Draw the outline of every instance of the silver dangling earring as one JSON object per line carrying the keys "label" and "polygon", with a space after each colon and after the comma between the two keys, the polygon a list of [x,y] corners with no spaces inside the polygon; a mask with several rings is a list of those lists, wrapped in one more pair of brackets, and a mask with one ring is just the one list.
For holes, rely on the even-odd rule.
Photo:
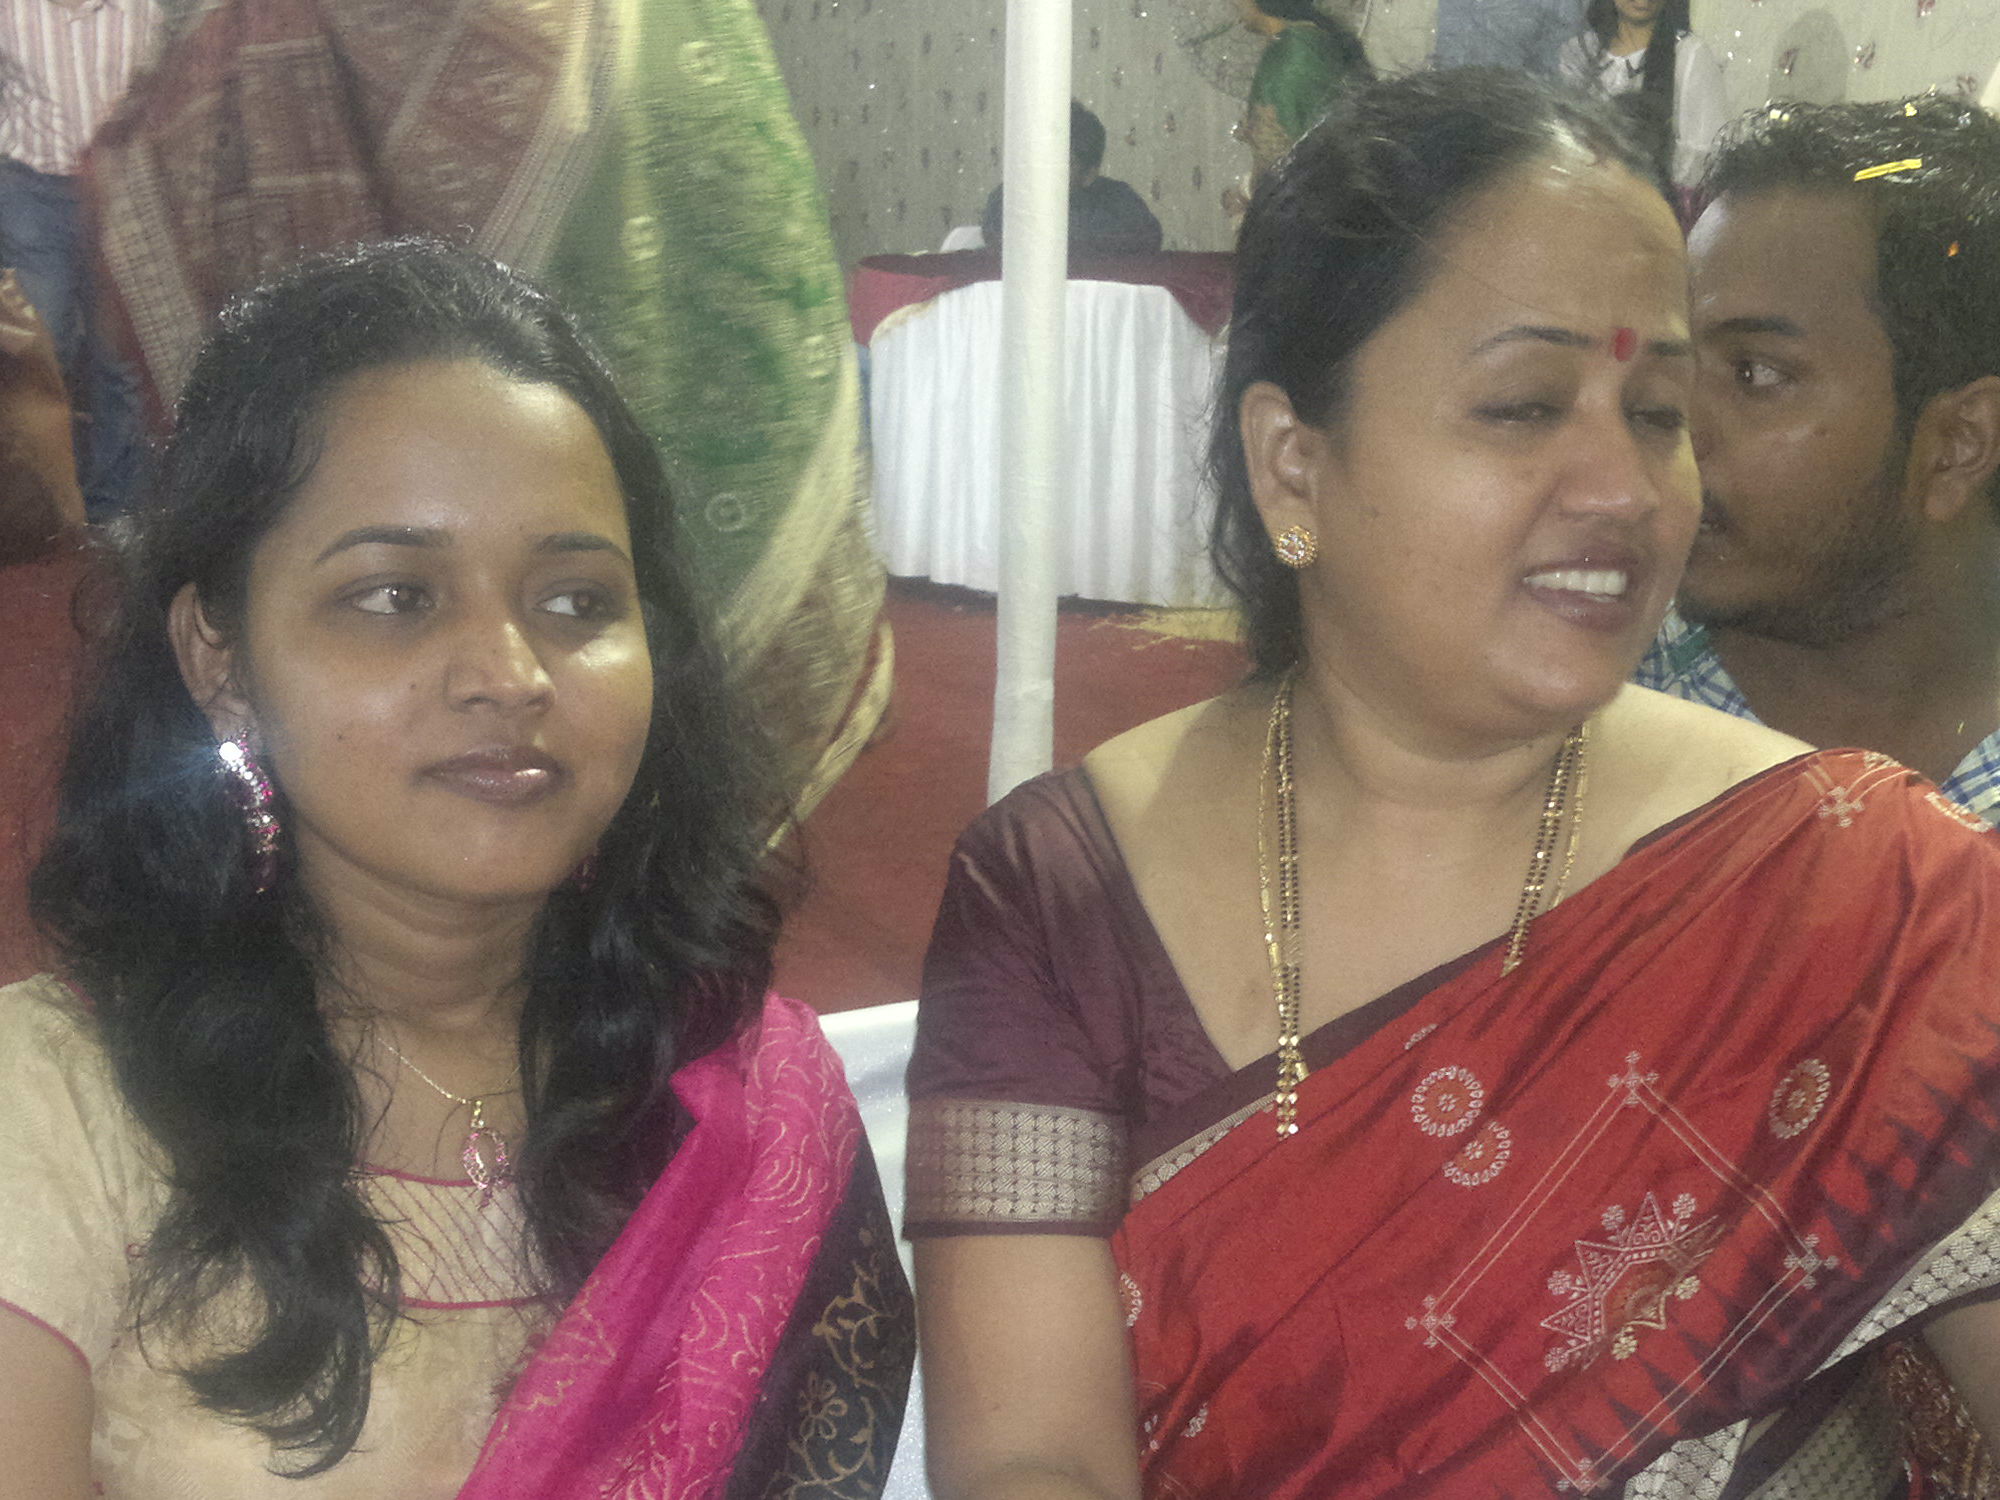
{"label": "silver dangling earring", "polygon": [[276,880],[280,827],[275,810],[275,796],[270,780],[252,751],[247,733],[222,741],[217,747],[226,787],[244,821],[249,849],[249,864],[256,895],[269,892]]}
{"label": "silver dangling earring", "polygon": [[1317,538],[1309,528],[1295,524],[1285,528],[1272,541],[1274,552],[1280,562],[1290,569],[1301,570],[1311,565],[1319,555]]}

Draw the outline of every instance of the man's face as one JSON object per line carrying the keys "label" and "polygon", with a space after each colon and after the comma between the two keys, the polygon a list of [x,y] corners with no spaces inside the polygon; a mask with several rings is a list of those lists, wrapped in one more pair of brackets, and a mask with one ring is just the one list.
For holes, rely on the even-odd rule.
{"label": "man's face", "polygon": [[1876,227],[1864,202],[1835,193],[1776,190],[1726,195],[1704,214],[1690,238],[1693,336],[1699,358],[1692,422],[1705,499],[1703,522],[1681,585],[1680,608],[1689,619],[1810,645],[1833,643],[1877,624],[1903,607],[1902,580],[1914,555],[1918,521],[1905,502],[1906,445],[1897,431],[1891,345],[1874,303]]}

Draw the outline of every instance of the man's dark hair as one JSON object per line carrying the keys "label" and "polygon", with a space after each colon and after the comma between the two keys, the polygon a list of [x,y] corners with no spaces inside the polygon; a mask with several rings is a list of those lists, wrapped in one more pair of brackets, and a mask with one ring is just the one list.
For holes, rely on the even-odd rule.
{"label": "man's dark hair", "polygon": [[1896,101],[1824,105],[1786,104],[1756,113],[1737,125],[1712,164],[1704,185],[1710,197],[1797,188],[1853,196],[1869,206],[1877,226],[1876,282],[1871,295],[1892,345],[1899,424],[1906,439],[1932,398],[2000,370],[2000,121],[1966,100],[1928,96]]}
{"label": "man's dark hair", "polygon": [[1107,144],[1107,133],[1101,120],[1090,110],[1074,99],[1071,106],[1070,131],[1070,155],[1073,166],[1079,170],[1095,170],[1101,166]]}

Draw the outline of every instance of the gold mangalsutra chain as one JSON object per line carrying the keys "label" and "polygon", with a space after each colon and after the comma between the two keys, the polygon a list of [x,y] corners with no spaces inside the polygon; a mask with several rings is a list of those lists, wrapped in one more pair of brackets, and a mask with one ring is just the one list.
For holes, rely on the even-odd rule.
{"label": "gold mangalsutra chain", "polygon": [[[1267,958],[1272,978],[1279,1023],[1277,1086],[1274,1097],[1279,1138],[1295,1135],[1298,1091],[1306,1075],[1300,1048],[1301,931],[1297,836],[1290,711],[1293,679],[1285,677],[1272,703],[1260,776],[1258,823],[1260,898]],[[1277,894],[1273,898],[1271,836],[1274,821],[1277,847]]]}
{"label": "gold mangalsutra chain", "polygon": [[[1297,1133],[1297,1097],[1306,1075],[1301,1049],[1300,1014],[1302,934],[1296,801],[1291,722],[1294,679],[1288,674],[1273,697],[1260,774],[1258,829],[1260,896],[1265,942],[1279,1024],[1277,1082],[1273,1098],[1280,1140]],[[1553,764],[1533,847],[1502,964],[1502,975],[1511,974],[1522,960],[1528,929],[1537,915],[1561,900],[1573,867],[1580,835],[1589,726],[1587,722],[1568,732]],[[1547,903],[1548,876],[1566,819],[1569,825],[1563,860]]]}

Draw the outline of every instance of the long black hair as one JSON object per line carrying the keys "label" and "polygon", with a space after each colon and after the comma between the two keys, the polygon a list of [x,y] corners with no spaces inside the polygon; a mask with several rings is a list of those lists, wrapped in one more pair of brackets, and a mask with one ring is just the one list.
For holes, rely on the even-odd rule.
{"label": "long black hair", "polygon": [[[1671,180],[1675,135],[1677,49],[1680,38],[1691,30],[1690,0],[1664,0],[1640,64],[1640,88],[1620,106],[1633,116],[1643,140],[1656,159],[1663,180]],[[1587,0],[1584,25],[1596,40],[1596,58],[1601,61],[1617,34],[1619,23],[1615,0]]]}
{"label": "long black hair", "polygon": [[[329,938],[286,867],[270,893],[257,895],[239,821],[216,769],[215,735],[183,684],[167,632],[170,602],[190,582],[217,630],[240,631],[251,557],[314,464],[327,400],[357,373],[423,359],[468,358],[568,394],[595,422],[622,486],[656,690],[649,734],[630,794],[601,839],[588,888],[567,884],[549,898],[532,939],[519,1049],[529,1129],[516,1168],[530,1237],[529,1268],[551,1301],[573,1295],[672,1151],[671,1071],[736,1029],[767,987],[778,912],[759,871],[781,805],[752,773],[770,760],[731,709],[708,624],[682,559],[659,459],[597,357],[547,295],[498,264],[434,241],[400,241],[313,259],[232,305],[187,377],[154,503],[137,516],[120,550],[123,585],[61,783],[58,827],[32,879],[32,909],[93,1009],[120,1090],[165,1155],[170,1198],[136,1275],[138,1325],[195,1352],[180,1370],[201,1405],[264,1433],[298,1476],[323,1472],[351,1452],[368,1411],[372,1362],[399,1308],[396,1255],[355,1188],[362,1131],[357,1090],[317,1003]],[[249,1292],[255,1316],[242,1338],[217,1349],[209,1310],[219,1295]]]}
{"label": "long black hair", "polygon": [[1278,561],[1253,498],[1240,429],[1240,403],[1251,384],[1269,381],[1285,392],[1301,419],[1320,427],[1339,420],[1352,362],[1369,339],[1418,292],[1432,264],[1429,247],[1461,204],[1518,166],[1565,149],[1578,149],[1652,180],[1650,165],[1622,116],[1599,101],[1550,87],[1511,70],[1471,68],[1410,74],[1349,93],[1259,184],[1238,236],[1234,303],[1226,358],[1214,415],[1208,462],[1218,504],[1210,536],[1213,566],[1240,604],[1255,675],[1277,676],[1301,659],[1303,634],[1296,575]]}

